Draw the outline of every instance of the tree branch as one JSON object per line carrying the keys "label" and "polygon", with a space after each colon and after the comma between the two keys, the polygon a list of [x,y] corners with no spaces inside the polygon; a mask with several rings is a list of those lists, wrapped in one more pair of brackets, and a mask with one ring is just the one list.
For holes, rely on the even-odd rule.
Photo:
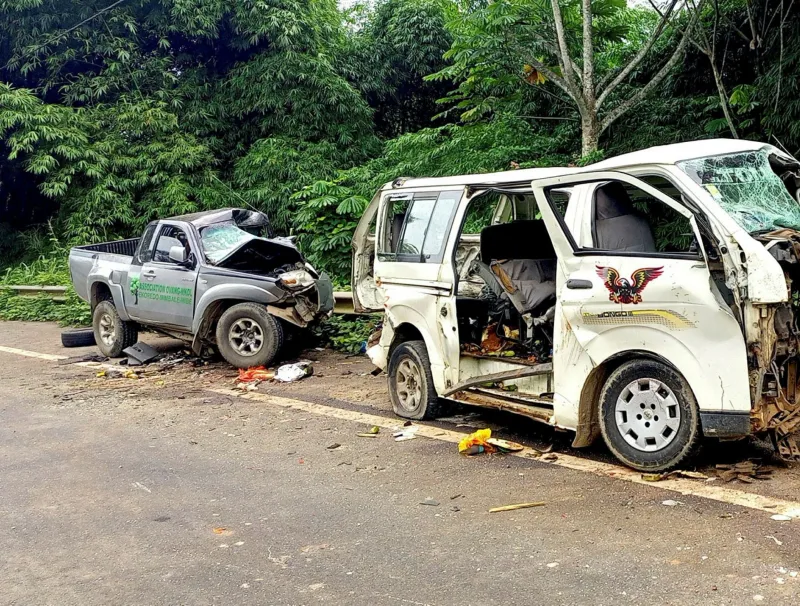
{"label": "tree branch", "polygon": [[[592,15],[591,0],[582,0],[583,26],[583,76],[582,80],[583,92],[583,96],[590,108],[595,107],[594,74],[593,49]],[[558,0],[551,0],[555,2]]]}
{"label": "tree branch", "polygon": [[679,0],[672,0],[666,11],[662,13],[657,8],[651,0],[649,0],[661,17],[660,21],[649,41],[643,46],[617,76],[609,83],[603,82],[604,89],[598,98],[597,105],[598,111],[611,92],[628,77],[633,70],[637,67],[659,39],[665,29],[669,19]]}
{"label": "tree branch", "polygon": [[697,22],[699,12],[706,0],[700,0],[698,8],[687,27],[682,38],[677,47],[667,62],[650,81],[627,100],[619,105],[602,119],[600,127],[600,133],[604,132],[612,123],[625,113],[645,99],[652,90],[661,83],[682,56],[689,41],[691,33]]}
{"label": "tree branch", "polygon": [[575,72],[572,67],[573,64],[569,54],[569,49],[567,44],[563,19],[559,4],[560,0],[550,0],[554,18],[554,22],[559,51],[558,58],[564,77],[564,81],[571,90],[570,95],[576,102],[582,115],[586,113],[586,107],[580,90],[575,81]]}

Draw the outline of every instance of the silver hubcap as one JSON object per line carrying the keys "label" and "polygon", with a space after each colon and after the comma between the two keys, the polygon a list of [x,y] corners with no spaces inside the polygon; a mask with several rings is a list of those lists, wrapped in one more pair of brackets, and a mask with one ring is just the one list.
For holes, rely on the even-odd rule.
{"label": "silver hubcap", "polygon": [[115,332],[113,319],[109,314],[105,313],[101,315],[99,322],[99,336],[104,345],[111,347],[114,343],[115,339]]}
{"label": "silver hubcap", "polygon": [[640,451],[651,452],[663,449],[675,439],[679,428],[681,419],[680,406],[673,392],[667,385],[655,379],[645,378],[631,382],[623,389],[616,403],[615,417],[618,430],[627,443]]}
{"label": "silver hubcap", "polygon": [[418,408],[422,399],[422,377],[420,369],[414,361],[408,358],[404,358],[399,364],[396,373],[396,391],[400,405],[404,410],[413,411]]}
{"label": "silver hubcap", "polygon": [[236,321],[231,327],[229,331],[229,339],[230,343],[237,353],[244,356],[252,356],[258,353],[262,349],[264,342],[263,332],[259,324],[255,321],[249,318],[243,318]]}

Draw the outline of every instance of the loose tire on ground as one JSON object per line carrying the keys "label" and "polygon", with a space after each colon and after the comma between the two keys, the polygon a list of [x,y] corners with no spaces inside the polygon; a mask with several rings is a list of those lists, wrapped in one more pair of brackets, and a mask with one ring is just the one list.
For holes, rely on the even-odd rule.
{"label": "loose tire on ground", "polygon": [[390,399],[395,413],[401,417],[418,420],[435,418],[439,414],[440,408],[440,402],[434,386],[427,349],[424,342],[419,340],[404,342],[395,348],[390,358],[388,366],[389,388]]}
{"label": "loose tire on ground", "polygon": [[113,302],[109,300],[104,300],[97,304],[93,313],[93,330],[96,343],[101,352],[105,355],[112,358],[121,356],[123,350],[135,344],[138,338],[138,329],[136,324],[122,320],[119,315]]}
{"label": "loose tire on ground", "polygon": [[83,328],[79,329],[66,329],[61,332],[61,341],[63,346],[67,348],[71,348],[89,346],[95,345],[96,342],[94,332],[92,328]]}
{"label": "loose tire on ground", "polygon": [[218,350],[225,360],[237,368],[247,368],[257,366],[269,366],[277,357],[283,345],[284,336],[281,324],[276,318],[269,314],[264,306],[256,303],[241,303],[231,307],[222,314],[216,326],[216,342]]}
{"label": "loose tire on ground", "polygon": [[599,414],[602,435],[609,449],[623,463],[637,470],[652,472],[664,471],[674,468],[690,459],[697,451],[701,438],[698,406],[695,398],[686,380],[674,369],[661,362],[646,359],[626,362],[610,375],[600,395]]}

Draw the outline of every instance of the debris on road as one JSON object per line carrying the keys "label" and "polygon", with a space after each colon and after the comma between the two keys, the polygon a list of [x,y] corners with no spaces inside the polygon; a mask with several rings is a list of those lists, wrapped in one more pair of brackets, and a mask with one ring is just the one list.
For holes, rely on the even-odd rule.
{"label": "debris on road", "polygon": [[537,507],[544,506],[546,502],[528,502],[526,503],[521,503],[497,507],[489,509],[488,512],[492,513],[510,511],[527,508]]}
{"label": "debris on road", "polygon": [[146,343],[142,342],[137,342],[137,343],[123,350],[122,353],[127,356],[127,366],[136,366],[148,364],[158,360],[162,354]]}
{"label": "debris on road", "polygon": [[480,454],[484,452],[492,453],[497,449],[487,441],[491,438],[491,429],[486,428],[478,430],[467,436],[460,441],[458,445],[458,450],[460,454],[471,455]]}
{"label": "debris on road", "polygon": [[670,499],[668,500],[663,500],[661,504],[665,506],[668,506],[673,507],[683,503],[680,502],[675,500]]}
{"label": "debris on road", "polygon": [[760,459],[749,459],[733,465],[723,464],[716,465],[718,475],[723,481],[728,482],[735,480],[745,483],[752,483],[754,479],[763,480],[770,479],[772,471],[761,467]]}
{"label": "debris on road", "polygon": [[325,447],[329,450],[333,450],[338,448],[341,447],[341,444],[337,443],[333,443]]}
{"label": "debris on road", "polygon": [[68,365],[72,364],[88,362],[101,363],[107,362],[109,358],[105,356],[97,354],[88,354],[86,355],[69,357],[58,361],[58,365]]}
{"label": "debris on road", "polygon": [[436,500],[428,496],[425,500],[420,502],[419,504],[423,505],[432,506],[438,506],[440,505],[439,501]]}
{"label": "debris on road", "polygon": [[372,426],[368,432],[357,433],[357,437],[377,438],[380,431],[380,427],[376,426]]}
{"label": "debris on road", "polygon": [[709,476],[699,472],[680,470],[674,470],[674,471],[663,473],[644,473],[640,475],[642,479],[649,482],[655,482],[664,480],[673,477],[679,477],[702,480],[710,480]]}
{"label": "debris on road", "polygon": [[306,377],[313,375],[313,367],[310,362],[305,361],[301,361],[296,363],[283,365],[284,366],[279,367],[274,376],[274,379],[280,382],[293,382],[298,381]]}
{"label": "debris on road", "polygon": [[783,545],[783,542],[776,538],[776,537],[767,535],[769,536],[765,536],[766,539],[771,539],[779,546]]}
{"label": "debris on road", "polygon": [[451,423],[459,427],[468,427],[479,428],[483,425],[480,421],[480,415],[476,413],[468,413],[470,414],[455,415],[448,417],[441,417],[436,420],[442,422]]}
{"label": "debris on road", "polygon": [[524,450],[524,446],[518,443],[502,439],[496,438],[490,438],[485,441],[494,447],[501,452],[519,452]]}
{"label": "debris on road", "polygon": [[406,425],[401,428],[394,428],[392,436],[396,442],[411,440],[417,438],[416,433],[418,430],[418,426],[412,425]]}
{"label": "debris on road", "polygon": [[271,380],[275,377],[275,373],[262,366],[248,368],[247,370],[239,369],[238,381],[245,383],[259,381]]}
{"label": "debris on road", "polygon": [[771,516],[771,519],[775,521],[790,521],[793,519],[790,516],[781,514],[775,514]]}

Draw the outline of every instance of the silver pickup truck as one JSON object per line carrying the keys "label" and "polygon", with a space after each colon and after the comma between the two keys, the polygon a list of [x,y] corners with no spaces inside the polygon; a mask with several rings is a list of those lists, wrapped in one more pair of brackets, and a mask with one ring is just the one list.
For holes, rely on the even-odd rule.
{"label": "silver pickup truck", "polygon": [[69,259],[71,277],[78,295],[91,304],[96,342],[103,354],[114,358],[137,341],[139,328],[147,328],[191,343],[193,351],[199,355],[205,346],[215,347],[228,362],[239,368],[268,365],[276,358],[283,344],[285,331],[292,326],[303,328],[330,315],[334,306],[331,280],[324,274],[318,274],[289,239],[273,238],[267,216],[259,212],[241,209],[222,209],[150,222],[141,238],[131,239],[72,248]]}

